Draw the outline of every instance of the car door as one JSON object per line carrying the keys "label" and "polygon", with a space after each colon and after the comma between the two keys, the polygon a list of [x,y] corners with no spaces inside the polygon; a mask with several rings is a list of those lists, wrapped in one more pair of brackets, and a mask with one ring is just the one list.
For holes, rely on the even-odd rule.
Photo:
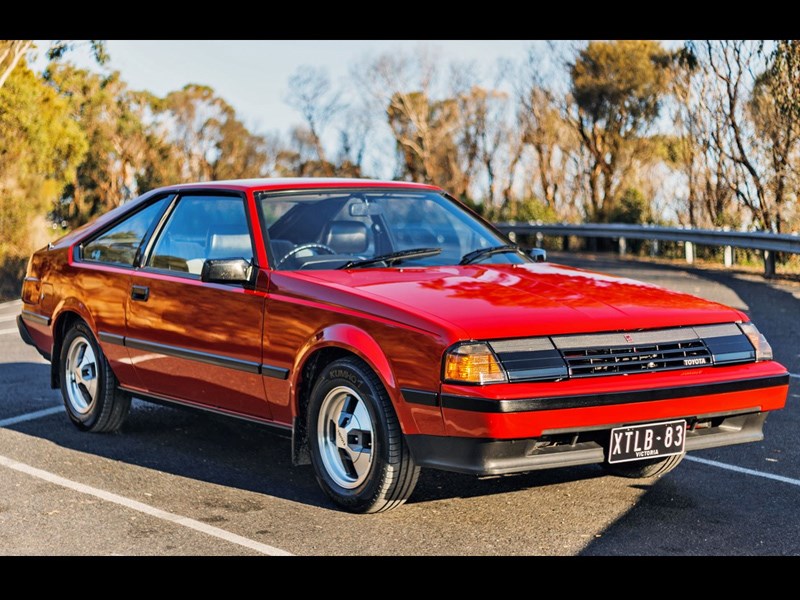
{"label": "car door", "polygon": [[120,384],[127,387],[139,387],[140,383],[130,361],[128,352],[124,345],[126,299],[129,293],[131,276],[134,271],[140,249],[147,237],[155,228],[161,216],[167,209],[175,195],[167,195],[150,199],[130,214],[83,241],[78,248],[69,283],[75,295],[79,296],[88,313],[92,315],[100,344]]}
{"label": "car door", "polygon": [[152,395],[226,411],[269,419],[270,414],[260,373],[262,353],[261,348],[265,293],[245,285],[201,282],[200,273],[207,259],[242,258],[252,261],[254,256],[252,236],[244,198],[240,195],[215,192],[182,195],[177,198],[145,251],[142,267],[132,275],[126,307],[126,342],[133,365],[146,391]]}

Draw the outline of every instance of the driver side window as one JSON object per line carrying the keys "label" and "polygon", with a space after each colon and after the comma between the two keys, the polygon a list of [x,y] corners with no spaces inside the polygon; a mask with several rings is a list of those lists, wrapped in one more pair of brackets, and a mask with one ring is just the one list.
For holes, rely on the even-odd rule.
{"label": "driver side window", "polygon": [[253,248],[243,199],[237,197],[187,196],[181,198],[158,238],[146,266],[157,269],[185,273],[199,278],[204,262],[209,259],[240,258],[253,262]]}

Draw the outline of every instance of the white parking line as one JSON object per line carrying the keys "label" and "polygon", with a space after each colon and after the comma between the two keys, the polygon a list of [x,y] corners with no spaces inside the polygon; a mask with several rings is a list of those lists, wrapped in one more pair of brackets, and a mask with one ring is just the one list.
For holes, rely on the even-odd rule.
{"label": "white parking line", "polygon": [[[58,475],[31,466],[0,455],[0,465],[72,490],[99,498],[154,517],[177,524],[250,549],[265,555],[276,556],[292,556],[289,552],[224,530],[193,519],[165,511],[137,501],[97,488],[69,480]],[[62,411],[62,407],[58,406],[40,410],[10,418],[0,420],[0,428],[15,424],[41,418]]]}
{"label": "white parking line", "polygon": [[3,322],[15,320],[17,318],[17,314],[9,314],[11,315],[6,315],[0,316],[0,322]]}
{"label": "white parking line", "polygon": [[16,424],[41,418],[64,411],[63,406],[56,406],[25,414],[5,419],[0,420],[0,427],[5,427]]}
{"label": "white parking line", "polygon": [[18,333],[18,329],[16,328],[10,328],[6,329],[0,329],[0,335],[4,334],[17,333]]}
{"label": "white parking line", "polygon": [[800,380],[800,374],[796,374],[791,373],[790,372],[789,377],[792,378]]}
{"label": "white parking line", "polygon": [[716,461],[692,456],[686,456],[685,459],[690,461],[707,465],[739,473],[777,481],[800,487],[800,480],[787,477],[759,471]]}
{"label": "white parking line", "polygon": [[77,492],[95,497],[145,514],[166,521],[191,529],[255,551],[264,555],[277,556],[290,556],[291,554],[283,550],[230,532],[190,518],[171,513],[131,499],[97,488],[67,479],[55,474],[39,469],[4,456],[0,455],[0,465],[19,472]]}
{"label": "white parking line", "polygon": [[0,303],[0,309],[7,307],[9,307],[21,305],[21,299],[15,299],[17,300],[13,300]]}

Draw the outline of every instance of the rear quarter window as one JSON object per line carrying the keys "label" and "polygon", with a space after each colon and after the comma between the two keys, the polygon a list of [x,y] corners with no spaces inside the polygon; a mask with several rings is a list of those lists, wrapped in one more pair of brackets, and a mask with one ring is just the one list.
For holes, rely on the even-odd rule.
{"label": "rear quarter window", "polygon": [[153,203],[106,230],[94,238],[83,244],[82,255],[82,260],[122,266],[133,266],[138,249],[148,231],[165,208],[171,197],[165,197]]}

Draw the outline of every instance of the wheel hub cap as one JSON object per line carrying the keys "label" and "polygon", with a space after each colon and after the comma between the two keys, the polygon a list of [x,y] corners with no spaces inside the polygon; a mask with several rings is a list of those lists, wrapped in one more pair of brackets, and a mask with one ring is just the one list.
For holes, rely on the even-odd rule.
{"label": "wheel hub cap", "polygon": [[362,484],[367,477],[372,463],[374,426],[368,410],[364,401],[355,390],[347,386],[339,386],[329,391],[322,403],[317,426],[318,440],[322,461],[326,471],[336,484],[347,489],[352,489]]}
{"label": "wheel hub cap", "polygon": [[91,345],[85,337],[81,336],[73,340],[68,351],[65,370],[67,378],[66,387],[68,401],[72,409],[79,414],[84,414],[88,413],[96,398],[97,390],[97,361]]}

